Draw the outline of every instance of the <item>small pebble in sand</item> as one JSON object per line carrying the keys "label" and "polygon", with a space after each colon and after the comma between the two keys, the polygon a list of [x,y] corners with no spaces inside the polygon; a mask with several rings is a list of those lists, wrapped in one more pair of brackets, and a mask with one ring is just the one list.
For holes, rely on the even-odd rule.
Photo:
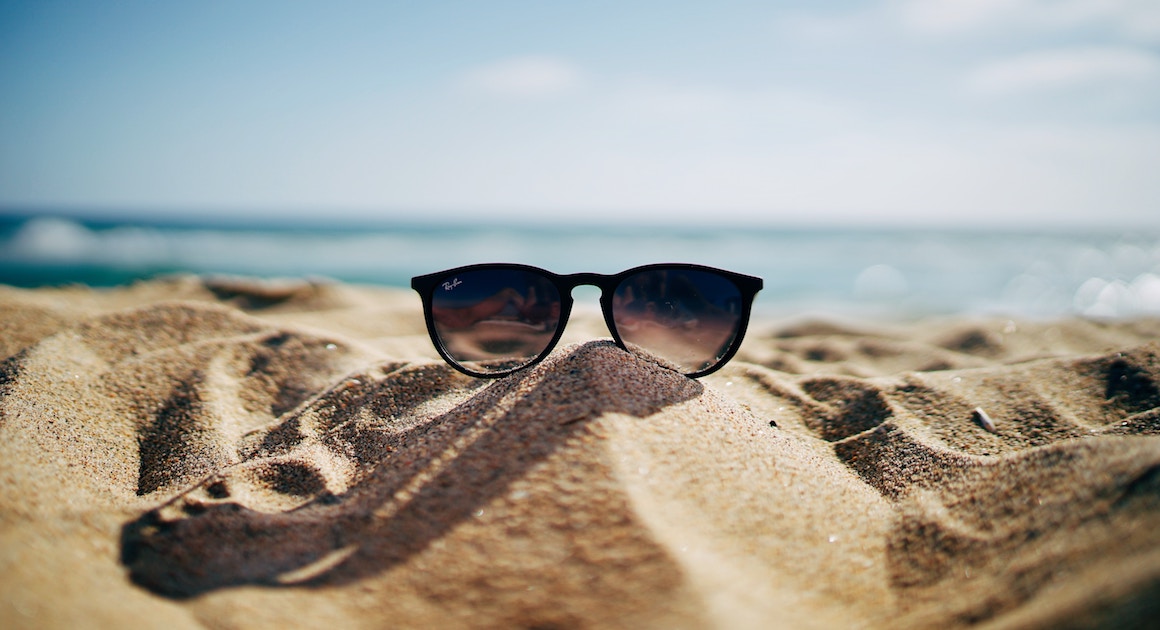
{"label": "small pebble in sand", "polygon": [[976,407],[973,411],[973,416],[980,426],[987,431],[993,433],[998,433],[996,426],[990,416],[980,407]]}

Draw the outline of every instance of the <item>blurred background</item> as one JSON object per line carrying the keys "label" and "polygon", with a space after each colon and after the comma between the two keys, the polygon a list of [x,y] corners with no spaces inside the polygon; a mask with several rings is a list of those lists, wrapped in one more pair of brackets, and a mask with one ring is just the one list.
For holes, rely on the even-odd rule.
{"label": "blurred background", "polygon": [[869,0],[861,2],[327,2],[0,2],[0,283],[34,286],[76,282],[105,286],[173,272],[327,277],[345,281],[405,286],[411,275],[473,262],[518,261],[564,271],[614,272],[635,264],[665,261],[700,262],[766,277],[758,308],[771,313],[818,311],[894,316],[954,313],[1111,317],[1160,314],[1160,3],[1155,0]]}

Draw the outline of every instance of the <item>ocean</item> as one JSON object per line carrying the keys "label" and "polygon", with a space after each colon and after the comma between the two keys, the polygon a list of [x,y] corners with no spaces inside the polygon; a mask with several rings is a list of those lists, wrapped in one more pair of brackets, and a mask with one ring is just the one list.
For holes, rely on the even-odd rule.
{"label": "ocean", "polygon": [[309,224],[87,219],[41,214],[0,214],[0,284],[34,287],[76,283],[105,287],[177,273],[245,275],[267,278],[304,277],[407,288],[411,276],[476,262],[521,262],[563,273],[586,271],[609,273],[652,262],[695,262],[764,277],[765,287],[754,306],[757,313],[770,316],[817,315],[904,318],[938,315],[993,315],[1043,319],[1068,316],[1111,318],[1160,315],[1160,232],[950,230],[624,226],[407,223],[327,226]]}

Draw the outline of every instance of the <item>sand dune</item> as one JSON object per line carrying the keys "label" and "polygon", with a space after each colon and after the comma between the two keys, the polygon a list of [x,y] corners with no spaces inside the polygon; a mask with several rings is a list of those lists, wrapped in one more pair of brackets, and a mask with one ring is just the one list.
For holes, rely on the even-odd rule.
{"label": "sand dune", "polygon": [[601,337],[600,320],[580,313],[566,345],[532,369],[497,381],[471,380],[439,362],[426,337],[417,298],[406,292],[336,284],[180,277],[105,290],[0,288],[0,618],[5,627],[254,627],[755,628],[1156,627],[1160,604],[1160,320],[1042,322],[947,319],[892,324],[830,321],[758,322],[734,363],[707,379],[691,380],[621,351]]}

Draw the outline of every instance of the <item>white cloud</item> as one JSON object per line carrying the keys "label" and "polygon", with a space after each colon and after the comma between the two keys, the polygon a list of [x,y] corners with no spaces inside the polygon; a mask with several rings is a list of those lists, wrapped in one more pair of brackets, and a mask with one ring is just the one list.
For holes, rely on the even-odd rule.
{"label": "white cloud", "polygon": [[1153,54],[1129,48],[1087,47],[1081,48],[1033,52],[984,65],[969,74],[965,86],[973,93],[990,96],[997,96],[1020,93],[1103,86],[1144,81],[1160,76],[1160,58]]}
{"label": "white cloud", "polygon": [[538,98],[555,96],[575,91],[583,87],[583,73],[575,66],[561,59],[548,56],[524,56],[499,61],[475,69],[464,76],[463,83],[467,88],[496,96],[515,98]]}
{"label": "white cloud", "polygon": [[1048,30],[1072,28],[1083,26],[1105,26],[1131,38],[1154,41],[1160,38],[1160,3],[1155,0],[897,0],[888,5],[889,9],[906,28],[922,34],[939,35],[1012,27]]}
{"label": "white cloud", "polygon": [[967,30],[1007,16],[1019,13],[1023,5],[1029,4],[1028,0],[908,0],[895,4],[903,24],[919,32],[935,34]]}

